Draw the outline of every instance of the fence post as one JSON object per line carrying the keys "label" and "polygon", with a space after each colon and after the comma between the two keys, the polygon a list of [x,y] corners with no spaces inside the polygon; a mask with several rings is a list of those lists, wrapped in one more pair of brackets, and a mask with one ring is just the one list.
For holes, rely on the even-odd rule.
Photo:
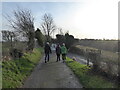
{"label": "fence post", "polygon": [[[118,88],[120,88],[120,39],[118,39],[118,75],[117,76]],[[119,4],[120,4],[120,3],[119,2]]]}
{"label": "fence post", "polygon": [[85,54],[87,61],[87,66],[89,66],[89,60],[90,62],[89,57],[89,50],[87,48],[85,53],[86,55]]}
{"label": "fence post", "polygon": [[98,71],[99,67],[99,62],[101,53],[100,52],[102,51],[98,50],[93,52],[92,51],[93,61],[93,69],[94,71]]}

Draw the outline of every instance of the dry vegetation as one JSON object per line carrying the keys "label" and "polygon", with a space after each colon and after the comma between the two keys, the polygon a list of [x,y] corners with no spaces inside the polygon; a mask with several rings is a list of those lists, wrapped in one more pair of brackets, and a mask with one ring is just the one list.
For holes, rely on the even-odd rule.
{"label": "dry vegetation", "polygon": [[100,69],[106,73],[112,76],[117,76],[118,74],[118,54],[117,50],[118,42],[116,41],[80,41],[80,44],[73,47],[71,49],[72,52],[83,56],[86,57],[87,57],[87,49],[90,49],[94,51],[101,50],[100,58],[98,58],[98,62],[97,64]]}
{"label": "dry vegetation", "polygon": [[[11,59],[10,52],[11,46],[10,48],[10,43],[8,42],[3,42],[2,45],[2,59],[5,60],[10,60]],[[16,44],[14,48],[19,49],[17,50],[25,51],[26,46],[27,46],[26,42],[16,42],[18,43],[14,43]]]}
{"label": "dry vegetation", "polygon": [[116,40],[80,40],[79,43],[81,45],[95,48],[103,50],[105,50],[113,52],[117,52],[118,50],[118,41]]}
{"label": "dry vegetation", "polygon": [[[108,60],[112,62],[117,63],[118,59],[118,53],[113,52],[104,50],[101,50],[101,59],[102,61],[106,61],[107,63]],[[85,49],[89,49],[98,50],[97,48],[90,47],[79,45],[76,46],[76,47],[81,49],[85,51],[87,50]]]}

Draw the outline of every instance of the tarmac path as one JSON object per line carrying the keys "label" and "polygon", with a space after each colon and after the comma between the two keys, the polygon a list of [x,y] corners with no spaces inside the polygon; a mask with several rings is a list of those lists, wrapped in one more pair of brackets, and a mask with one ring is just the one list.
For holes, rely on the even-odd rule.
{"label": "tarmac path", "polygon": [[50,56],[50,61],[46,63],[44,63],[44,57],[43,57],[35,68],[32,73],[25,82],[23,86],[21,87],[24,88],[82,88],[82,85],[80,84],[78,79],[71,70],[67,65],[66,67],[66,64],[62,62],[62,60],[58,62],[56,62],[56,57],[55,53],[52,53]]}

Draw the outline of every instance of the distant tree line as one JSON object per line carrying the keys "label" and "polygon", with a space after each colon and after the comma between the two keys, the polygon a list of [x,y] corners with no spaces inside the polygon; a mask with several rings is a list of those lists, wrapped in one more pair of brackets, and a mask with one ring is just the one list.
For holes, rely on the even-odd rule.
{"label": "distant tree line", "polygon": [[69,33],[64,34],[66,35],[57,34],[56,37],[56,43],[60,43],[58,44],[62,45],[62,43],[66,43],[65,44],[68,50],[72,45],[75,45],[73,44],[79,41],[79,39],[75,39],[73,35],[69,35]]}

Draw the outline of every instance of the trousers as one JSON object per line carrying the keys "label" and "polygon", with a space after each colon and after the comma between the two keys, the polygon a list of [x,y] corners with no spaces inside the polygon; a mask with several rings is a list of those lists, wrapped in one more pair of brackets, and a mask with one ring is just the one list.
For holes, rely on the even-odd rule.
{"label": "trousers", "polygon": [[49,61],[49,53],[45,53],[45,62],[46,60]]}

